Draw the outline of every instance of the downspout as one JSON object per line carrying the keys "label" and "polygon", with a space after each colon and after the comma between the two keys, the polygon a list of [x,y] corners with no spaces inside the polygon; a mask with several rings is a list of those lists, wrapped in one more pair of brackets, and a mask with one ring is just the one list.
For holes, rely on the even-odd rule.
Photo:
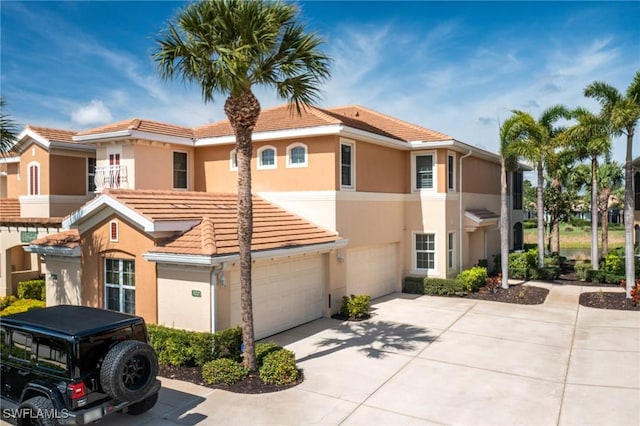
{"label": "downspout", "polygon": [[472,155],[472,149],[468,153],[459,158],[459,264],[458,268],[459,272],[462,272],[463,254],[462,245],[463,247],[463,202],[462,179],[463,175],[462,170],[462,160]]}
{"label": "downspout", "polygon": [[211,333],[213,333],[217,330],[216,323],[217,325],[216,298],[216,287],[219,282],[221,286],[225,286],[224,281],[224,276],[219,280],[219,275],[224,271],[225,267],[225,263],[221,263],[213,268],[212,266],[211,272],[210,283],[211,287],[210,292],[210,301],[211,323]]}

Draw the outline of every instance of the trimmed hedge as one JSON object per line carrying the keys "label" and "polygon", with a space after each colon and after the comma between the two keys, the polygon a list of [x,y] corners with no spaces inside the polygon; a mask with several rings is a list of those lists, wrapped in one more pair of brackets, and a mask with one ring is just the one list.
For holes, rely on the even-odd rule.
{"label": "trimmed hedge", "polygon": [[589,262],[576,262],[575,266],[574,268],[576,273],[576,277],[580,280],[583,281],[587,279],[587,273],[591,268],[591,263]]}
{"label": "trimmed hedge", "polygon": [[280,349],[280,350],[270,353],[264,357],[262,366],[259,369],[259,377],[264,383],[271,384],[282,385],[295,382],[298,378],[299,373],[295,361],[295,355],[293,352],[286,349]]}
{"label": "trimmed hedge", "polygon": [[476,291],[481,287],[485,285],[487,277],[487,268],[485,267],[477,266],[463,271],[457,276],[456,280],[460,282],[466,292],[472,292]]}
{"label": "trimmed hedge", "polygon": [[32,280],[22,281],[18,283],[17,290],[17,295],[19,299],[31,299],[35,300],[46,301],[46,284],[44,279],[40,279],[36,280]]}
{"label": "trimmed hedge", "polygon": [[344,296],[342,299],[342,305],[340,311],[341,315],[350,319],[360,319],[367,318],[369,314],[371,297],[368,295],[351,295],[350,297]]}
{"label": "trimmed hedge", "polygon": [[425,294],[424,285],[424,281],[425,277],[408,276],[404,278],[403,292],[410,294]]}
{"label": "trimmed hedge", "polygon": [[230,385],[245,379],[249,373],[249,369],[248,369],[232,359],[226,358],[222,358],[206,362],[202,367],[202,377],[204,382],[209,385],[218,384],[223,384]]}
{"label": "trimmed hedge", "polygon": [[0,312],[0,317],[2,317],[13,314],[27,311],[31,309],[38,308],[45,308],[45,302],[40,300],[28,299],[18,299]]}
{"label": "trimmed hedge", "polygon": [[618,275],[609,273],[604,270],[594,270],[588,269],[586,275],[586,280],[593,283],[600,283],[619,284],[625,278],[624,275]]}
{"label": "trimmed hedge", "polygon": [[464,288],[463,284],[457,280],[453,279],[425,278],[424,281],[424,294],[429,295],[463,296],[467,293]]}
{"label": "trimmed hedge", "polygon": [[282,349],[282,347],[275,343],[270,342],[266,343],[258,343],[255,345],[256,365],[258,369],[262,365],[265,357],[270,354],[277,351]]}

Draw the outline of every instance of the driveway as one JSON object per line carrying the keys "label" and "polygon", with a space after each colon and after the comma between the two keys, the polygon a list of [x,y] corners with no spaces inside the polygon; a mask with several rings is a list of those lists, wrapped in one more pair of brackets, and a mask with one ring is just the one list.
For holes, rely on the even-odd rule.
{"label": "driveway", "polygon": [[329,319],[321,319],[268,338],[294,351],[306,378],[302,384],[282,392],[259,395],[242,395],[164,379],[159,403],[150,412],[138,417],[119,415],[100,424],[105,425],[250,425],[254,424],[301,425],[315,424],[338,425],[471,424],[486,425],[639,425],[640,421],[640,312],[598,310],[581,306],[576,303],[582,287],[541,285],[551,289],[547,302],[537,306],[522,306],[465,299],[395,294],[376,300],[373,306],[373,316],[369,321],[345,323]]}

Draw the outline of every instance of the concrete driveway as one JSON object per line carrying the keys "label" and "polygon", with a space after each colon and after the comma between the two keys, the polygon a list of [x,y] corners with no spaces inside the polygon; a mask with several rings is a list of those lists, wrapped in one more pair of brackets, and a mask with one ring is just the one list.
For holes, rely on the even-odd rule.
{"label": "concrete driveway", "polygon": [[463,299],[396,294],[374,301],[372,319],[358,323],[321,319],[269,338],[294,351],[305,376],[304,383],[283,392],[260,395],[240,395],[163,378],[160,401],[153,410],[138,417],[119,415],[100,424],[105,425],[250,425],[254,424],[301,425],[315,424],[338,425],[471,424],[486,425],[640,425],[640,312],[606,311],[579,306],[577,302],[581,287],[541,285],[552,289],[547,302],[538,306],[523,306]]}

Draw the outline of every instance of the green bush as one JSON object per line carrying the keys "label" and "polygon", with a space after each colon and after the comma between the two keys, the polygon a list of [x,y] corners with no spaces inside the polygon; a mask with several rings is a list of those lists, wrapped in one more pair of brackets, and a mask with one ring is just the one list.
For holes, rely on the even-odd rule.
{"label": "green bush", "polygon": [[523,226],[523,229],[532,229],[537,228],[537,219],[527,219],[522,222]]}
{"label": "green bush", "polygon": [[256,365],[259,369],[263,362],[265,357],[270,354],[279,350],[283,349],[281,346],[275,343],[270,342],[268,343],[259,343],[255,345]]}
{"label": "green bush", "polygon": [[574,217],[570,217],[568,222],[569,222],[571,226],[576,227],[589,227],[589,231],[590,229],[590,220],[583,219]]}
{"label": "green bush", "polygon": [[403,291],[404,293],[413,294],[424,294],[424,281],[425,277],[408,276],[404,278]]}
{"label": "green bush", "polygon": [[560,274],[560,266],[546,266],[542,268],[538,268],[535,272],[535,279],[546,280],[555,280],[559,278]]}
{"label": "green bush", "polygon": [[524,252],[511,253],[509,256],[509,277],[516,279],[530,279],[535,273],[537,263],[538,249],[534,249]]}
{"label": "green bush", "polygon": [[589,262],[576,262],[575,267],[576,276],[579,280],[583,281],[587,279],[587,271],[591,269],[591,263]]}
{"label": "green bush", "polygon": [[453,279],[425,278],[424,281],[424,294],[429,295],[464,296],[466,292],[462,283],[457,280]]}
{"label": "green bush", "polygon": [[262,366],[259,369],[259,377],[264,383],[282,385],[295,382],[298,378],[298,370],[295,361],[295,354],[287,349],[283,349],[270,353],[264,357]]}
{"label": "green bush", "polygon": [[202,367],[202,374],[203,380],[207,385],[222,384],[231,385],[244,379],[248,376],[249,370],[234,360],[227,358],[221,358],[205,363]]}
{"label": "green bush", "polygon": [[592,270],[588,269],[586,276],[586,280],[593,283],[601,283],[618,284],[624,279],[624,275],[611,274],[604,270]]}
{"label": "green bush", "polygon": [[603,268],[607,273],[615,275],[625,275],[625,267],[624,258],[617,255],[618,254],[610,253],[605,257]]}
{"label": "green bush", "polygon": [[342,316],[352,319],[360,319],[367,318],[369,314],[371,297],[368,295],[351,295],[350,297],[344,296],[342,299],[342,304],[340,312]]}
{"label": "green bush", "polygon": [[8,296],[0,297],[0,311],[4,310],[5,309],[14,303],[18,300],[15,296],[11,295]]}
{"label": "green bush", "polygon": [[466,292],[472,292],[476,291],[481,287],[485,285],[487,277],[487,271],[486,267],[477,266],[463,271],[457,276],[456,280],[462,284],[463,288]]}
{"label": "green bush", "polygon": [[570,226],[566,226],[568,227],[565,227],[564,231],[568,233],[570,233],[574,232],[574,228]]}
{"label": "green bush", "polygon": [[38,308],[45,308],[45,302],[40,300],[28,299],[18,299],[0,312],[0,317],[27,311],[31,309]]}
{"label": "green bush", "polygon": [[241,359],[242,331],[241,326],[215,332],[213,336],[213,359],[224,358],[229,358],[239,362]]}
{"label": "green bush", "polygon": [[45,279],[39,279],[35,280],[22,281],[18,283],[17,290],[17,294],[19,299],[31,299],[35,300],[46,301],[46,296],[45,292],[46,288]]}

